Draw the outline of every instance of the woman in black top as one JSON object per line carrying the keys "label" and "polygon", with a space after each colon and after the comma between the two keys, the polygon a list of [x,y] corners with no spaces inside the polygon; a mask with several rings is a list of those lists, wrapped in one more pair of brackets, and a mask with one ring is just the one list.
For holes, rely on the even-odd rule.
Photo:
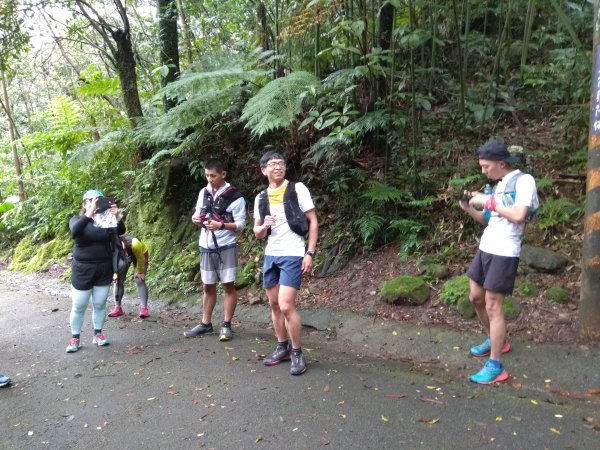
{"label": "woman in black top", "polygon": [[70,232],[74,242],[71,280],[72,306],[70,317],[70,322],[72,337],[66,349],[69,353],[76,352],[80,345],[80,334],[84,319],[85,311],[91,297],[93,307],[92,320],[94,328],[94,334],[93,343],[102,346],[109,345],[108,340],[104,337],[102,330],[106,317],[106,306],[108,294],[114,273],[113,264],[113,242],[121,234],[125,233],[125,226],[118,211],[117,205],[113,202],[108,210],[101,215],[99,209],[99,202],[103,195],[101,191],[89,190],[83,196],[83,203],[80,215],[70,219],[69,224]]}

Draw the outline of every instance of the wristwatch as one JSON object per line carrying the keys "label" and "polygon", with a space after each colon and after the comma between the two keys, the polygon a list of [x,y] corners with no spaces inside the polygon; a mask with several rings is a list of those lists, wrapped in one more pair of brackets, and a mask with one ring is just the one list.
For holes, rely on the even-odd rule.
{"label": "wristwatch", "polygon": [[308,250],[305,253],[305,255],[308,255],[312,257],[313,258],[315,257],[316,251],[312,251]]}

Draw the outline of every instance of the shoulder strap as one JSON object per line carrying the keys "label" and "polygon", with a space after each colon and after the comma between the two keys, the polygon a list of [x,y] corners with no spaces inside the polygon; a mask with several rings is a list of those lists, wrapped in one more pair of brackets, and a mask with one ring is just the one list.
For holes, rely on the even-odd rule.
{"label": "shoulder strap", "polygon": [[269,203],[268,193],[266,189],[259,193],[258,202],[258,206],[260,218],[263,222],[265,217],[270,214]]}
{"label": "shoulder strap", "polygon": [[522,176],[526,174],[520,171],[519,172],[509,179],[506,184],[504,188],[504,192],[502,193],[511,193],[516,192],[516,186],[518,179]]}

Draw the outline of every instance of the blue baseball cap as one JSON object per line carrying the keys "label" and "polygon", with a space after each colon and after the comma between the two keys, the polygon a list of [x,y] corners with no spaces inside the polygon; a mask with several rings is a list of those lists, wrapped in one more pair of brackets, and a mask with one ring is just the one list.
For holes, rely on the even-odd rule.
{"label": "blue baseball cap", "polygon": [[88,199],[92,199],[95,197],[103,197],[104,195],[101,191],[97,190],[87,190],[83,195],[83,201],[84,201]]}
{"label": "blue baseball cap", "polygon": [[512,165],[519,161],[519,158],[511,155],[506,144],[499,140],[495,139],[491,139],[478,148],[477,153],[480,159],[483,159],[493,161],[504,161],[511,165]]}

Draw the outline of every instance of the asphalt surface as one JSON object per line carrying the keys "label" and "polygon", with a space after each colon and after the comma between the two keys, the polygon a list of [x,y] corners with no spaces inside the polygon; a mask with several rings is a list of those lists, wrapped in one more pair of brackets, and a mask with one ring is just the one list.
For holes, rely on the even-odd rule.
{"label": "asphalt surface", "polygon": [[480,340],[480,336],[433,328],[413,326],[321,310],[302,311],[306,326],[304,343],[309,369],[303,376],[291,377],[288,363],[266,368],[260,358],[272,350],[275,343],[269,324],[269,310],[263,305],[238,307],[234,323],[236,332],[233,341],[219,342],[217,334],[187,339],[182,332],[198,322],[199,305],[188,309],[160,307],[151,301],[151,318],[142,321],[135,318],[133,300],[127,295],[123,303],[127,316],[107,320],[106,335],[112,345],[100,348],[91,344],[91,310],[87,312],[82,336],[83,346],[78,353],[68,354],[64,351],[70,335],[68,323],[70,304],[68,287],[55,296],[21,290],[0,280],[0,371],[14,379],[12,387],[0,389],[0,449],[161,449],[171,447],[181,449],[314,449],[318,448],[365,449],[566,448],[599,449],[600,441],[600,357],[597,347],[544,345],[515,341],[504,361],[512,377],[500,386],[480,386],[467,382],[467,375],[476,372],[484,361],[467,356],[468,347]]}

